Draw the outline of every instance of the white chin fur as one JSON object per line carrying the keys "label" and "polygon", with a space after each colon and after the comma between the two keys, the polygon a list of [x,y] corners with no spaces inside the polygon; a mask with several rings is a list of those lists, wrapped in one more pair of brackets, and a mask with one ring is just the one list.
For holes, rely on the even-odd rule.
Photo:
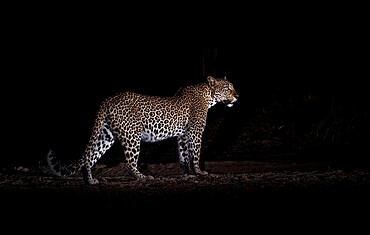
{"label": "white chin fur", "polygon": [[232,107],[234,105],[231,103],[226,105],[229,107]]}

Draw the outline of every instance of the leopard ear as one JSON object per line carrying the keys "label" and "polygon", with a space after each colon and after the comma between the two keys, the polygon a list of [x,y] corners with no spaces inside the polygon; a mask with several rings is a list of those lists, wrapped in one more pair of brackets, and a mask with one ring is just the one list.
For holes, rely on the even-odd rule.
{"label": "leopard ear", "polygon": [[212,76],[208,76],[207,79],[209,86],[214,86],[216,83],[216,79]]}

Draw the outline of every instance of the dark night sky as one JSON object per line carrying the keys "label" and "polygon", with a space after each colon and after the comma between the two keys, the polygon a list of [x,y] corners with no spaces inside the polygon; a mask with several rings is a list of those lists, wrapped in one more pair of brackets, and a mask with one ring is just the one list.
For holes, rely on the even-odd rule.
{"label": "dark night sky", "polygon": [[[10,19],[7,28],[7,63],[9,71],[3,78],[4,97],[6,112],[8,138],[12,146],[22,154],[43,153],[53,144],[56,131],[76,142],[80,138],[86,138],[89,134],[90,126],[98,104],[106,96],[122,90],[136,90],[154,94],[172,94],[181,85],[200,81],[205,78],[202,74],[202,48],[219,48],[220,55],[215,67],[214,76],[228,76],[235,84],[241,96],[246,98],[239,109],[248,109],[247,105],[257,102],[259,98],[270,95],[271,90],[280,89],[290,92],[302,86],[310,86],[321,92],[340,96],[344,99],[350,98],[354,102],[363,102],[366,90],[363,84],[366,77],[363,68],[366,64],[363,58],[368,42],[366,33],[363,29],[362,15],[337,13],[328,11],[306,12],[299,11],[291,12],[258,11],[248,10],[233,21],[226,15],[211,13],[204,13],[201,22],[196,19],[175,21],[165,17],[138,19],[116,15],[107,17],[70,15],[56,14],[52,12],[40,14],[29,14],[23,18],[14,17]],[[68,141],[59,137],[57,141]]]}

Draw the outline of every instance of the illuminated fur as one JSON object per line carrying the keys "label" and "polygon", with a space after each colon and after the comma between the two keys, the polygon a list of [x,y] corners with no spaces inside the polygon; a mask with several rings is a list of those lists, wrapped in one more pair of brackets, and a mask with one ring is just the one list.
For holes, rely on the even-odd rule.
{"label": "illuminated fur", "polygon": [[156,142],[172,137],[177,137],[180,167],[185,174],[209,174],[199,168],[199,164],[202,136],[205,128],[208,109],[217,103],[222,102],[230,107],[237,100],[238,96],[232,85],[226,78],[215,78],[209,75],[206,82],[181,88],[173,97],[150,96],[131,92],[124,92],[108,98],[102,102],[98,112],[89,142],[81,158],[75,162],[65,166],[61,165],[54,152],[50,150],[47,156],[47,162],[54,175],[61,176],[69,176],[82,169],[84,182],[88,184],[95,184],[99,182],[92,177],[91,168],[113,144],[117,140],[123,145],[126,165],[131,174],[139,179],[149,177],[142,174],[137,168],[141,142]]}

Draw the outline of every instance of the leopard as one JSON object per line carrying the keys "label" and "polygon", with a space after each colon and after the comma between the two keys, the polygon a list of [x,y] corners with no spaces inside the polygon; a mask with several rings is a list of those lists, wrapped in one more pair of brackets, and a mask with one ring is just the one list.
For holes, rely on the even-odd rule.
{"label": "leopard", "polygon": [[117,140],[123,148],[124,164],[131,176],[139,180],[146,179],[154,179],[150,174],[145,175],[139,171],[138,162],[142,142],[152,143],[171,138],[176,138],[180,172],[186,175],[192,175],[197,176],[210,174],[200,167],[200,159],[202,139],[206,125],[208,110],[219,102],[231,107],[240,98],[233,85],[226,76],[222,77],[207,76],[205,81],[180,87],[172,96],[149,95],[131,91],[123,91],[104,99],[99,106],[88,143],[80,158],[64,164],[60,158],[51,148],[47,154],[47,164],[53,175],[63,177],[69,176],[81,171],[84,184],[91,185],[98,184],[99,180],[93,177],[92,172],[93,167],[97,162]]}

